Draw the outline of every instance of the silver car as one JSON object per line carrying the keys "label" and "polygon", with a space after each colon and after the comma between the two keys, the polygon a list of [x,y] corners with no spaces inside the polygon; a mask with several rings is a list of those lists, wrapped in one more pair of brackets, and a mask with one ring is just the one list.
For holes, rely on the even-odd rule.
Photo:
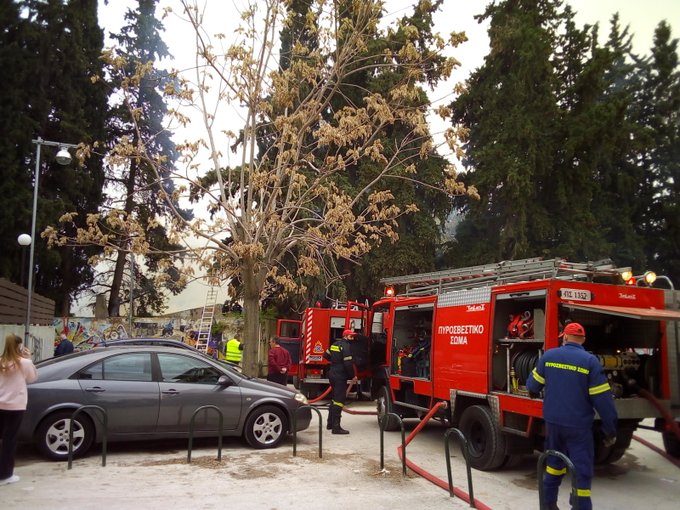
{"label": "silver car", "polygon": [[[53,460],[64,460],[68,457],[69,426],[73,412],[81,406],[98,406],[106,411],[108,424],[107,441],[124,441],[188,437],[191,419],[196,410],[203,406],[216,406],[223,414],[223,436],[243,436],[249,445],[255,448],[275,448],[292,429],[293,414],[308,402],[302,394],[280,385],[242,375],[225,364],[188,350],[157,346],[126,346],[98,348],[44,361],[37,364],[39,380],[28,386],[28,407],[22,422],[19,440],[34,443],[43,455]],[[101,442],[104,431],[102,413],[95,408],[83,408],[73,422],[73,457],[84,455],[95,441]],[[219,436],[219,413],[212,407],[198,411],[194,419],[194,437]],[[297,431],[307,429],[311,420],[310,408],[304,408],[296,413]]]}

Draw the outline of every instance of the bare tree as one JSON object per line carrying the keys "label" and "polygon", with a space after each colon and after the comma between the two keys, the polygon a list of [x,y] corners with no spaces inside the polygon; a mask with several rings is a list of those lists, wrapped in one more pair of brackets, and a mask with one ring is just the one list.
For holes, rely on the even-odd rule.
{"label": "bare tree", "polygon": [[[423,94],[421,86],[435,75],[446,77],[457,63],[441,56],[445,48],[462,40],[456,33],[448,44],[440,38],[434,51],[423,52],[418,46],[418,29],[399,26],[407,41],[377,57],[366,50],[377,32],[383,4],[375,0],[338,1],[312,0],[304,29],[316,40],[313,48],[297,40],[293,46],[294,57],[285,68],[278,65],[277,40],[280,29],[292,23],[284,0],[253,0],[241,14],[242,25],[236,33],[238,41],[220,52],[213,43],[225,40],[223,35],[208,36],[199,6],[183,0],[183,14],[193,27],[197,44],[195,76],[177,72],[177,84],[165,91],[174,100],[199,111],[205,137],[176,145],[181,154],[173,179],[179,183],[167,203],[176,204],[187,195],[199,200],[208,213],[187,221],[179,212],[165,221],[172,242],[184,242],[198,267],[217,283],[237,276],[241,283],[245,314],[243,370],[255,376],[260,300],[266,287],[275,286],[283,292],[305,292],[301,277],[336,277],[335,262],[340,259],[356,260],[382,241],[394,239],[399,216],[416,212],[414,206],[397,207],[388,184],[399,178],[421,185],[413,163],[433,152],[433,143],[426,120],[427,108],[417,101]],[[91,216],[88,230],[81,230],[77,239],[52,239],[58,243],[108,243],[107,228],[117,231],[116,239],[128,239],[130,249],[141,254],[153,249],[136,219],[111,210],[107,217]],[[369,70],[377,76],[389,72],[401,77],[387,96],[365,93],[361,105],[345,101],[343,107],[334,111],[334,101],[351,82],[353,74]],[[141,158],[156,169],[159,180],[168,172],[162,159],[152,157],[143,144],[120,143],[109,159]],[[368,159],[376,170],[373,177],[360,186],[346,186],[347,170]],[[445,192],[450,194],[475,193],[457,182],[452,167],[446,167]],[[234,114],[234,106],[241,115],[239,128],[228,130],[222,127],[225,116]],[[229,149],[237,151],[240,162],[231,166],[224,163]],[[176,121],[187,124],[191,119],[179,107],[174,110]],[[180,238],[181,226],[192,233],[193,241]],[[389,138],[395,126],[401,127],[399,139]],[[131,81],[145,74],[142,67]],[[282,261],[294,259],[294,268]]]}

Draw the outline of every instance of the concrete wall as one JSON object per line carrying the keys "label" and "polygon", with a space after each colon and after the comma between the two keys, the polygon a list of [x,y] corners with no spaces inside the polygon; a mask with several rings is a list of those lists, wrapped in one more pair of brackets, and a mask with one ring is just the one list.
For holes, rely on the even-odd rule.
{"label": "concrete wall", "polygon": [[[54,328],[51,326],[31,326],[30,333],[27,345],[33,354],[33,360],[36,362],[53,356],[54,352],[54,339],[55,341]],[[15,334],[23,338],[24,336],[24,325],[0,325],[0,353],[4,350],[5,338],[8,334]]]}

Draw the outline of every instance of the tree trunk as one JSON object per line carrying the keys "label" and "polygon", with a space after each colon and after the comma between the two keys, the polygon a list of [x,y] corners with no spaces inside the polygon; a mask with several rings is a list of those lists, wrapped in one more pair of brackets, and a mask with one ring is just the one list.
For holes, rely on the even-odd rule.
{"label": "tree trunk", "polygon": [[241,275],[244,293],[243,294],[244,304],[243,308],[244,320],[244,329],[242,341],[244,345],[242,364],[243,373],[247,375],[255,377],[259,375],[258,357],[259,331],[260,295],[260,287],[258,284],[258,277],[251,263],[244,263],[242,267]]}
{"label": "tree trunk", "polygon": [[70,314],[70,302],[71,304],[70,294],[74,286],[72,274],[73,274],[73,263],[74,259],[73,248],[67,247],[61,250],[61,261],[62,279],[62,294],[59,300],[56,301],[55,306],[59,312],[58,315],[62,317],[68,317]]}
{"label": "tree trunk", "polygon": [[108,311],[109,317],[120,317],[121,289],[127,253],[122,251],[117,251],[117,257],[110,293],[108,307]]}

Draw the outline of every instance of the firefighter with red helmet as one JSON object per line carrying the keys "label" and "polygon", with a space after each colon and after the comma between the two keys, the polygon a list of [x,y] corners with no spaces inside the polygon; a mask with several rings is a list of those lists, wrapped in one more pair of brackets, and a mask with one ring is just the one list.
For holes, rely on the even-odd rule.
{"label": "firefighter with red helmet", "polygon": [[330,361],[329,375],[329,379],[332,390],[332,400],[330,405],[327,425],[327,429],[331,429],[333,434],[349,434],[349,432],[340,426],[342,410],[346,402],[347,384],[347,379],[357,382],[356,372],[356,368],[351,351],[350,341],[356,336],[356,332],[350,329],[345,329],[342,334],[342,338],[333,343],[323,355],[326,360]]}
{"label": "firefighter with red helmet", "polygon": [[[578,506],[579,510],[592,510],[592,504],[590,496],[593,473],[594,453],[592,428],[595,408],[602,421],[602,430],[605,436],[605,447],[615,444],[617,414],[608,380],[598,359],[584,349],[585,331],[581,324],[572,322],[565,326],[562,335],[564,342],[561,347],[548,350],[540,359],[525,385],[533,398],[544,388],[543,414],[546,425],[546,436],[545,449],[558,451],[568,456],[574,465],[576,471]],[[564,463],[560,458],[550,456],[547,461],[544,479],[545,503],[550,510],[556,510],[559,487],[566,470]]]}

